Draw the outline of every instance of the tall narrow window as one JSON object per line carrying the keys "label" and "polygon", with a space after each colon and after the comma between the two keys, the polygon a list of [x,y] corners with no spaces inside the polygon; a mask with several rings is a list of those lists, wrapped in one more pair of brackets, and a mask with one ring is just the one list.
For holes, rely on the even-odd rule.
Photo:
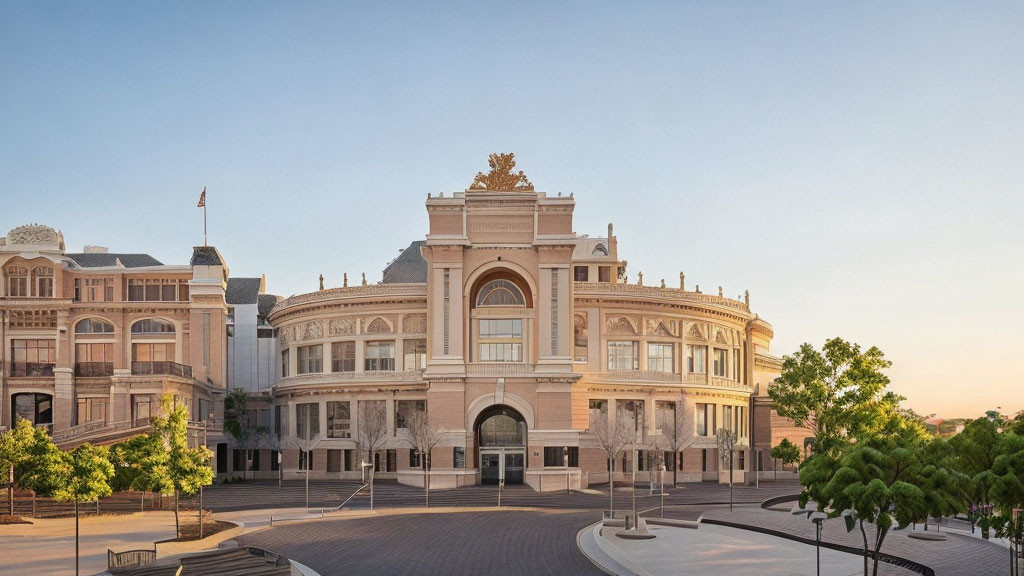
{"label": "tall narrow window", "polygon": [[713,372],[714,376],[721,377],[727,377],[727,361],[728,355],[727,350],[718,348],[714,348]]}
{"label": "tall narrow window", "polygon": [[639,370],[639,343],[630,341],[612,341],[608,343],[608,370]]}
{"label": "tall narrow window", "polygon": [[296,405],[296,434],[298,438],[305,440],[310,440],[319,434],[319,403],[301,403]]}
{"label": "tall narrow window", "polygon": [[733,406],[725,405],[723,408],[723,420],[724,428],[731,431],[735,433],[736,431],[735,425],[736,423],[734,417],[733,410]]}
{"label": "tall narrow window", "polygon": [[715,432],[715,404],[698,403],[696,406],[696,432],[698,436],[712,436]]}
{"label": "tall narrow window", "polygon": [[690,373],[706,373],[706,354],[707,350],[706,346],[688,345],[687,348],[687,371]]}
{"label": "tall narrow window", "polygon": [[408,371],[415,370],[425,370],[426,366],[426,340],[406,340],[403,345],[404,349],[404,369]]}
{"label": "tall narrow window", "polygon": [[330,438],[351,438],[350,428],[351,422],[350,403],[347,401],[329,401],[327,404],[327,436]]}
{"label": "tall narrow window", "polygon": [[46,298],[53,297],[54,279],[54,269],[46,266],[39,266],[33,269],[33,274],[35,285],[35,292],[37,297]]}
{"label": "tall narrow window", "polygon": [[28,268],[13,266],[6,270],[7,276],[8,296],[13,297],[29,297],[29,291]]}
{"label": "tall narrow window", "polygon": [[588,324],[586,316],[577,313],[574,322],[574,361],[579,362],[587,362],[588,356]]}
{"label": "tall narrow window", "polygon": [[395,428],[408,428],[409,421],[415,413],[425,413],[427,408],[426,404],[426,400],[399,400],[395,402]]}
{"label": "tall narrow window", "polygon": [[598,266],[598,281],[602,283],[610,283],[610,274],[611,266]]}
{"label": "tall narrow window", "polygon": [[651,343],[648,346],[648,369],[654,371],[670,373],[674,372],[674,363],[673,344]]}
{"label": "tall narrow window", "polygon": [[289,377],[289,350],[286,349],[281,352],[281,372],[282,378]]}

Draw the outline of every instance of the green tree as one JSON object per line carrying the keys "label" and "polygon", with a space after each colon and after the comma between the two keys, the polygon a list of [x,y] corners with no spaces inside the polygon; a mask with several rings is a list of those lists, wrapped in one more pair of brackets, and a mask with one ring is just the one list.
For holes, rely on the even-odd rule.
{"label": "green tree", "polygon": [[784,357],[781,375],[769,387],[769,393],[779,414],[810,430],[815,437],[814,448],[816,452],[823,452],[838,457],[848,440],[866,438],[876,433],[889,422],[889,416],[896,412],[902,398],[886,389],[889,379],[882,371],[892,365],[876,346],[862,352],[860,346],[836,337],[826,341],[820,352],[807,342],[793,355]]}
{"label": "green tree", "polygon": [[[208,485],[212,482],[214,474],[209,462],[213,455],[211,451],[204,446],[190,448],[188,444],[188,412],[184,405],[174,404],[171,396],[165,395],[161,400],[163,415],[152,419],[154,431],[160,438],[168,454],[168,475],[175,499],[176,537],[180,537],[179,506],[180,494],[193,495],[203,486]],[[202,518],[202,510],[200,510],[200,522]]]}
{"label": "green tree", "polygon": [[801,451],[799,447],[793,443],[787,438],[783,438],[776,446],[771,449],[770,455],[774,460],[781,461],[783,465],[792,464],[798,462],[801,456]]}
{"label": "green tree", "polygon": [[267,430],[261,430],[255,425],[254,416],[247,408],[247,395],[243,388],[236,388],[225,397],[225,412],[224,429],[234,438],[236,447],[244,450],[246,463],[243,472],[243,479],[247,478],[248,466],[252,450],[258,442],[260,434]]}
{"label": "green tree", "polygon": [[6,470],[8,479],[8,513],[14,515],[14,491],[16,475],[16,469],[24,463],[30,456],[29,450],[34,441],[34,433],[32,424],[27,419],[19,418],[13,428],[0,434],[0,470]]}
{"label": "green tree", "polygon": [[[847,529],[851,530],[858,526],[862,535],[864,552],[864,575],[868,575],[868,559],[873,551],[874,560],[872,573],[877,576],[878,554],[888,532],[896,526],[904,527],[927,516],[927,504],[925,494],[920,485],[920,463],[914,455],[915,446],[908,446],[896,439],[875,438],[851,447],[838,459],[825,452],[813,455],[800,467],[800,482],[807,487],[801,497],[802,505],[812,498],[817,504],[818,510],[826,512],[830,517],[846,516]],[[875,530],[871,544],[865,527],[865,523],[875,525]]]}
{"label": "green tree", "polygon": [[31,438],[27,446],[27,456],[16,468],[15,476],[18,485],[42,495],[51,495],[64,486],[65,478],[61,475],[67,464],[65,457],[66,453],[62,451],[55,445],[46,429],[41,427],[31,427]]}
{"label": "green tree", "polygon": [[169,473],[169,454],[160,435],[156,433],[139,435],[109,448],[109,458],[114,467],[114,476],[111,482],[112,489],[116,491],[134,490],[164,494],[173,493],[173,486]]}
{"label": "green tree", "polygon": [[108,459],[108,454],[106,448],[93,446],[87,443],[79,446],[69,453],[62,453],[63,464],[56,475],[59,487],[50,494],[59,501],[74,501],[76,520],[75,529],[75,539],[76,557],[75,572],[77,576],[79,572],[79,502],[97,500],[112,493],[110,481],[114,475],[114,469]]}

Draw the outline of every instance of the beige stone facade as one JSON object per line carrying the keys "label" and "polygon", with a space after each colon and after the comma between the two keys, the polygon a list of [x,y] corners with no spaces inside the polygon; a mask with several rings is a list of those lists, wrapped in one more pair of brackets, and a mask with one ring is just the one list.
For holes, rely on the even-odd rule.
{"label": "beige stone facade", "polygon": [[[722,465],[715,436],[719,427],[734,431],[739,445],[733,464],[738,481],[755,468],[756,453],[773,445],[771,423],[757,423],[757,395],[778,373],[779,359],[769,353],[773,328],[750,310],[749,302],[684,289],[682,274],[677,287],[630,284],[612,227],[599,239],[574,232],[575,197],[536,192],[522,173],[513,174],[511,156],[493,156],[491,173],[479,175],[470,190],[426,198],[429,233],[387,269],[382,283],[323,290],[282,300],[268,316],[278,332],[282,376],[273,389],[276,433],[283,451],[282,467],[271,474],[301,478],[299,447],[312,450],[311,477],[340,478],[361,476],[361,462],[372,459],[360,449],[359,404],[385,402],[388,436],[384,448],[373,458],[379,474],[412,484],[422,484],[421,464],[402,421],[411,410],[426,410],[432,425],[446,428],[447,436],[431,455],[431,485],[444,488],[499,480],[526,483],[541,491],[608,481],[608,463],[589,429],[594,418],[630,418],[635,440],[614,463],[615,478],[644,477],[663,463],[682,481],[718,480]],[[656,444],[670,436],[680,437],[676,450]]]}
{"label": "beige stone facade", "polygon": [[222,391],[226,385],[224,288],[228,269],[214,247],[196,247],[190,265],[164,265],[146,254],[111,254],[104,248],[88,247],[81,253],[68,253],[61,234],[46,226],[32,225],[13,229],[0,242],[0,316],[2,320],[0,427],[9,427],[17,416],[50,428],[58,444],[67,447],[83,442],[110,443],[147,429],[150,417],[159,413],[160,396],[168,394],[188,406],[195,429],[215,435],[218,429],[205,429],[208,423],[222,421]]}

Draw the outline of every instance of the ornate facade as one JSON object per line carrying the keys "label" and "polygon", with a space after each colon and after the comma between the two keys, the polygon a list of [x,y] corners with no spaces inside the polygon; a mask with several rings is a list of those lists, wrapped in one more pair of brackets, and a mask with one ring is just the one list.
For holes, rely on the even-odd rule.
{"label": "ornate facade", "polygon": [[83,442],[111,443],[147,429],[150,416],[158,414],[161,395],[168,394],[188,407],[195,427],[206,431],[206,423],[216,419],[223,402],[217,402],[225,385],[225,285],[228,268],[214,247],[196,247],[189,265],[164,265],[146,254],[111,254],[104,248],[87,246],[82,253],[67,253],[62,234],[47,226],[31,225],[13,229],[0,242],[0,426],[9,427],[18,416],[50,429],[57,444],[67,447]]}
{"label": "ornate facade", "polygon": [[[641,478],[663,463],[682,480],[718,479],[723,463],[717,451],[716,430],[733,430],[740,447],[732,464],[739,479],[755,466],[758,453],[773,445],[771,423],[757,423],[757,396],[778,373],[780,360],[768,353],[773,328],[750,310],[749,296],[740,301],[685,289],[682,273],[676,288],[627,283],[626,261],[621,259],[611,224],[603,238],[576,235],[573,224],[574,197],[537,192],[509,155],[491,155],[491,172],[478,174],[467,191],[426,198],[429,233],[424,241],[415,242],[385,270],[383,283],[330,289],[289,297],[275,306],[268,319],[278,332],[281,375],[274,389],[274,427],[283,451],[283,465],[271,473],[293,478],[308,464],[315,478],[359,477],[362,462],[372,460],[379,473],[409,484],[422,484],[421,457],[413,448],[406,425],[411,412],[425,410],[431,425],[447,429],[445,440],[430,454],[432,487],[449,487],[498,481],[526,483],[541,491],[608,481],[609,466],[593,432],[598,418],[610,423],[627,420],[634,440],[611,467],[619,479],[638,471]],[[387,437],[383,449],[371,457],[361,450],[360,406],[371,402],[385,405]]]}

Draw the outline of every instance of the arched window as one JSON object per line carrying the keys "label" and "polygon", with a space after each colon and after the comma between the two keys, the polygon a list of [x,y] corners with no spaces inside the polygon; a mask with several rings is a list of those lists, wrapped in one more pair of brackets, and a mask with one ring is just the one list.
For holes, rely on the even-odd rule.
{"label": "arched window", "polygon": [[[75,325],[75,334],[111,334],[115,331],[113,324],[100,319],[87,318],[80,321]],[[171,330],[173,333],[173,325]]]}
{"label": "arched window", "polygon": [[33,269],[32,273],[35,287],[35,293],[37,297],[53,297],[54,273],[53,268],[45,266],[38,266]]}
{"label": "arched window", "polygon": [[149,334],[172,334],[176,332],[173,324],[167,321],[158,319],[146,319],[139,321],[132,325],[131,332],[134,335]]}
{"label": "arched window", "polygon": [[485,284],[478,292],[476,306],[481,307],[512,306],[526,306],[525,299],[518,286],[509,280],[501,279],[496,279]]}
{"label": "arched window", "polygon": [[29,297],[28,269],[20,266],[11,266],[6,269],[8,292],[8,296],[13,297]]}
{"label": "arched window", "polygon": [[598,243],[594,248],[592,252],[592,256],[608,256],[609,252],[603,243]]}

